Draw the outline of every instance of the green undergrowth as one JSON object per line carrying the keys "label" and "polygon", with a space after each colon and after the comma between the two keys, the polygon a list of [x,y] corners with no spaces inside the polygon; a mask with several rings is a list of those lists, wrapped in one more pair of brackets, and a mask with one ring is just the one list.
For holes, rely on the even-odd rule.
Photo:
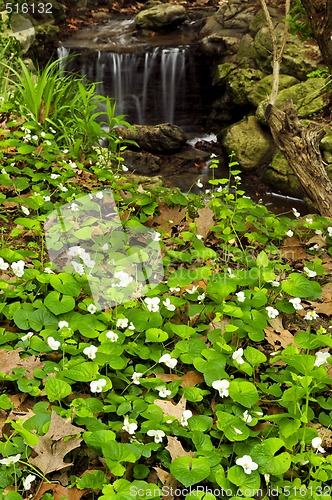
{"label": "green undergrowth", "polygon": [[[75,498],[115,500],[174,498],[211,500],[249,498],[331,498],[330,485],[332,477],[331,436],[332,411],[331,382],[331,294],[328,287],[331,274],[332,222],[320,216],[298,217],[276,216],[243,194],[237,163],[231,158],[229,179],[217,179],[213,174],[208,192],[184,195],[177,190],[145,187],[123,172],[120,143],[116,152],[87,151],[83,158],[75,149],[66,148],[54,125],[8,119],[0,144],[0,216],[2,229],[0,247],[0,381],[0,421],[2,436],[0,443],[0,495],[7,500],[27,498]],[[116,249],[107,247],[105,226],[95,229],[99,205],[103,223],[112,211],[104,211],[106,190],[112,190],[116,211],[125,228],[145,231],[160,245],[164,274],[155,284],[126,295],[131,283],[128,269],[120,266],[121,236]],[[93,253],[81,252],[73,270],[65,263],[59,269],[51,259],[44,227],[51,213],[59,212],[64,205],[70,208],[71,249],[93,243]],[[105,290],[114,303],[100,307],[98,292],[91,293],[90,269],[104,265],[115,266],[119,282]],[[76,210],[85,196],[91,196],[91,211],[81,219],[76,218]],[[65,250],[53,235],[53,250]],[[100,247],[109,252],[106,262],[100,256]],[[219,163],[212,157],[213,173]]]}

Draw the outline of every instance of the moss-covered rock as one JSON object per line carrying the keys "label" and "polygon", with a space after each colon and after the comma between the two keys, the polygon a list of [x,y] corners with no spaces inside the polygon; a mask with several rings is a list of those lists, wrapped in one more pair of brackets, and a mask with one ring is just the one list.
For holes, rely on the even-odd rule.
{"label": "moss-covered rock", "polygon": [[[253,84],[249,93],[248,96],[250,103],[257,107],[260,103],[268,98],[270,94],[272,89],[272,85],[273,75],[268,75],[263,78],[259,81]],[[282,89],[288,88],[300,82],[293,76],[280,74],[279,77],[279,90],[284,90]]]}
{"label": "moss-covered rock", "polygon": [[256,63],[257,57],[256,50],[254,44],[254,40],[251,35],[247,33],[242,38],[236,55],[235,60],[240,67],[245,68],[256,68]]}
{"label": "moss-covered rock", "polygon": [[[292,100],[300,118],[309,118],[316,114],[321,112],[325,108],[328,103],[325,95],[326,89],[326,80],[323,78],[313,78],[303,82],[302,82],[280,91],[277,98],[276,105],[279,106],[287,100]],[[267,100],[260,103],[256,111],[256,117],[261,123],[265,123],[265,111],[267,104]]]}
{"label": "moss-covered rock", "polygon": [[262,127],[254,116],[250,116],[227,128],[218,135],[218,139],[228,155],[234,151],[236,158],[240,165],[241,169],[246,171],[253,170],[258,168],[270,160],[274,152],[275,148],[272,138],[269,132]]}
{"label": "moss-covered rock", "polygon": [[[308,73],[316,70],[322,60],[318,48],[289,34],[286,46],[285,51],[281,65],[281,73],[293,76],[301,80],[305,80]],[[264,26],[257,33],[254,39],[254,43],[257,56],[257,63],[262,70],[271,73],[273,46],[268,28]],[[277,37],[281,43],[283,26],[281,23],[277,32]]]}
{"label": "moss-covered rock", "polygon": [[273,157],[270,163],[265,171],[263,175],[263,180],[273,187],[278,191],[285,195],[297,197],[302,198],[304,193],[296,175],[294,173],[284,156],[280,151],[277,151]]}
{"label": "moss-covered rock", "polygon": [[151,30],[156,30],[167,27],[174,26],[181,24],[187,17],[185,8],[181,5],[161,4],[156,4],[150,8],[142,10],[136,15],[135,19],[135,23],[138,28],[143,29]]}
{"label": "moss-covered rock", "polygon": [[221,86],[225,84],[227,80],[227,79],[232,71],[238,67],[235,64],[230,62],[226,62],[226,63],[216,65],[213,72],[212,79],[213,77],[212,84],[215,86]]}
{"label": "moss-covered rock", "polygon": [[227,80],[228,91],[232,98],[234,103],[238,105],[248,105],[249,103],[248,95],[251,90],[253,85],[258,81],[262,79],[264,75],[260,70],[240,68],[230,73]]}

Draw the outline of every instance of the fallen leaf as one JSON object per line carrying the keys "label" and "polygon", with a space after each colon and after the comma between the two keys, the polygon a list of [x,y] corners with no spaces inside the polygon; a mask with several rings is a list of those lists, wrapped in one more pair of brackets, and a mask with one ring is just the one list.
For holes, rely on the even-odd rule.
{"label": "fallen leaf", "polygon": [[68,500],[79,500],[83,495],[90,490],[85,489],[83,490],[79,490],[75,487],[71,488],[66,488],[58,484],[42,483],[42,484],[37,493],[34,497],[34,500],[40,500],[45,492],[51,491],[53,495],[53,500],[63,500],[64,498]]}
{"label": "fallen leaf", "polygon": [[266,339],[268,342],[274,349],[278,349],[280,347],[284,348],[291,344],[295,346],[294,337],[290,331],[285,329],[282,324],[282,318],[278,317],[269,321],[270,325],[271,326],[265,327]]}
{"label": "fallen leaf", "polygon": [[207,237],[211,230],[210,231],[211,226],[215,225],[215,222],[213,218],[214,214],[214,213],[208,205],[206,205],[206,206],[200,209],[198,209],[198,213],[199,215],[195,220],[195,221],[197,228],[197,233],[198,235],[202,235],[204,239]]}
{"label": "fallen leaf", "polygon": [[195,371],[189,371],[184,375],[180,377],[174,374],[156,374],[156,377],[161,379],[165,382],[170,382],[178,380],[182,380],[181,385],[181,387],[193,387],[198,384],[203,382],[204,380],[203,376],[199,373]]}
{"label": "fallen leaf", "polygon": [[172,461],[181,456],[189,456],[194,457],[195,453],[193,452],[186,452],[183,447],[181,443],[178,439],[177,437],[169,436],[167,436],[168,443],[166,447],[165,447],[169,452],[171,456],[172,460]]}
{"label": "fallen leaf", "polygon": [[158,467],[154,467],[153,469],[157,472],[157,475],[163,487],[162,491],[166,493],[162,495],[162,500],[173,500],[174,498],[173,492],[178,488],[179,482],[175,479],[173,475],[166,471]]}
{"label": "fallen leaf", "polygon": [[160,215],[153,219],[156,224],[160,227],[164,229],[167,233],[171,232],[172,226],[178,226],[182,220],[186,218],[187,212],[187,208],[183,208],[180,212],[177,207],[170,207],[165,203],[160,203],[159,206]]}
{"label": "fallen leaf", "polygon": [[280,252],[281,256],[289,260],[293,261],[302,260],[306,259],[307,255],[306,251],[302,244],[300,239],[296,236],[292,236],[294,237],[285,238],[284,245],[280,248]]}
{"label": "fallen leaf", "polygon": [[37,357],[32,355],[27,358],[21,359],[20,357],[20,353],[22,350],[21,348],[9,351],[2,349],[0,353],[1,360],[0,371],[1,372],[7,375],[12,374],[13,369],[18,368],[23,368],[27,371],[25,377],[29,379],[33,379],[33,371],[37,368],[43,368],[44,364]]}
{"label": "fallen leaf", "polygon": [[39,443],[35,446],[32,447],[37,456],[33,458],[30,458],[30,462],[41,470],[44,474],[63,469],[74,464],[64,462],[64,457],[72,450],[80,446],[82,439],[80,438],[73,437],[65,441],[62,438],[79,434],[79,433],[84,431],[84,429],[72,425],[69,421],[62,418],[53,411],[52,411],[50,427],[47,433],[43,436],[39,436]]}
{"label": "fallen leaf", "polygon": [[159,400],[155,400],[154,403],[155,404],[161,408],[165,416],[172,416],[176,418],[180,421],[181,418],[184,410],[186,409],[186,400],[183,396],[175,406],[171,401]]}

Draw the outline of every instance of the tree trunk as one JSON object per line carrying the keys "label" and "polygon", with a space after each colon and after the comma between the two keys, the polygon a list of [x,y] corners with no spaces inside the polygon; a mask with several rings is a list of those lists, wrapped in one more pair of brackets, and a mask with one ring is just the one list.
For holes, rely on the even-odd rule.
{"label": "tree trunk", "polygon": [[319,46],[323,58],[329,69],[330,74],[332,75],[332,41],[331,37],[332,33],[332,0],[301,0],[302,4],[306,11],[313,33],[313,35]]}
{"label": "tree trunk", "polygon": [[325,133],[322,127],[317,124],[312,123],[305,129],[297,117],[297,113],[291,101],[288,101],[282,105],[282,109],[276,108],[273,104],[269,104],[266,110],[266,118],[269,124],[273,138],[276,144],[283,153],[289,164],[297,176],[304,190],[312,202],[314,206],[321,215],[328,217],[332,217],[332,184],[328,177],[324,166],[319,147],[320,142]]}

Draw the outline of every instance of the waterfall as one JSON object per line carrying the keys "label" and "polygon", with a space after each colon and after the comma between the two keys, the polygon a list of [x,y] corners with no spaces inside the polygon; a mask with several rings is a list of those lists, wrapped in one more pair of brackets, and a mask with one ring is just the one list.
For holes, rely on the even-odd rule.
{"label": "waterfall", "polygon": [[[115,98],[117,103],[116,112],[126,116],[127,120],[134,124],[155,124],[163,122],[174,123],[186,129],[192,128],[193,124],[203,118],[203,110],[202,97],[207,94],[202,90],[200,68],[197,62],[197,56],[191,46],[184,46],[162,48],[158,47],[148,49],[145,53],[124,53],[101,51],[81,50],[79,55],[69,61],[68,68],[85,76],[91,81],[98,82],[98,93]],[[64,54],[63,47],[59,47],[58,57]]]}

